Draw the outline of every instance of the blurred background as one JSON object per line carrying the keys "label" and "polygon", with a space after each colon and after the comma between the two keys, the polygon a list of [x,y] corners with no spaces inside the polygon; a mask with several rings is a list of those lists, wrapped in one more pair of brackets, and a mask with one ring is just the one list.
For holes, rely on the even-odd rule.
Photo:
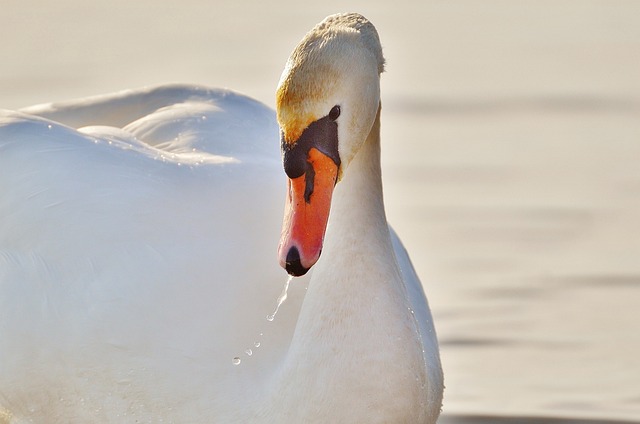
{"label": "blurred background", "polygon": [[388,217],[408,248],[430,301],[439,335],[446,382],[443,423],[583,423],[640,422],[640,93],[640,0],[401,0],[391,1],[325,0],[319,2],[98,0],[0,0],[0,107],[8,109],[166,82],[181,82],[232,88],[273,106],[274,90],[287,56],[305,32],[328,14],[354,10],[367,16],[378,28],[388,63],[383,79],[383,170]]}

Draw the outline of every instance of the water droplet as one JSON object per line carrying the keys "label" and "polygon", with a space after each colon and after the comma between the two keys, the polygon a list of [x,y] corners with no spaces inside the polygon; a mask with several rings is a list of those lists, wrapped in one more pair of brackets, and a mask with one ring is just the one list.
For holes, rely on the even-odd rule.
{"label": "water droplet", "polygon": [[241,359],[238,357],[234,357],[232,361],[234,365],[239,365],[241,363]]}
{"label": "water droplet", "polygon": [[278,298],[276,307],[272,315],[267,315],[267,317],[266,317],[269,322],[273,321],[280,307],[284,302],[287,298],[289,285],[292,280],[293,276],[289,276],[286,282],[282,292]]}
{"label": "water droplet", "polygon": [[251,349],[246,349],[245,352],[248,356],[251,356],[253,353]]}
{"label": "water droplet", "polygon": [[255,348],[259,348],[261,344],[259,343],[261,342],[255,342],[254,345]]}

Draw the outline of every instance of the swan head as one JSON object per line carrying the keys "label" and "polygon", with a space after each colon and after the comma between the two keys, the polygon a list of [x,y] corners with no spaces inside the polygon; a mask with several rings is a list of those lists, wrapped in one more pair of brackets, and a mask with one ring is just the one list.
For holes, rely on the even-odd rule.
{"label": "swan head", "polygon": [[280,264],[293,276],[303,275],[313,266],[320,256],[329,213],[333,189],[368,136],[375,121],[380,102],[380,75],[384,68],[384,59],[376,28],[361,15],[350,13],[329,16],[310,31],[295,48],[288,60],[278,85],[276,97],[277,117],[281,130],[281,145],[284,168],[288,178],[288,192],[279,250]]}

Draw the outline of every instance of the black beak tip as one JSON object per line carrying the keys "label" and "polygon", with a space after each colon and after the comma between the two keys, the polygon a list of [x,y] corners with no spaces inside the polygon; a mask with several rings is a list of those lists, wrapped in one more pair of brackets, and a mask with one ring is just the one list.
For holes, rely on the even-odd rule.
{"label": "black beak tip", "polygon": [[292,246],[287,254],[286,260],[286,264],[285,268],[288,274],[292,276],[297,277],[304,275],[309,271],[309,268],[303,267],[300,260],[300,256],[297,247]]}

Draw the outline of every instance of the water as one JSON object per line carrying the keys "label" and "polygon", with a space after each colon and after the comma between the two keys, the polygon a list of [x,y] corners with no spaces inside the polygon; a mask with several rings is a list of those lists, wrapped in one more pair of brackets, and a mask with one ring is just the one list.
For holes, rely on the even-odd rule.
{"label": "water", "polygon": [[267,315],[266,319],[270,322],[274,320],[277,313],[279,309],[284,302],[287,298],[289,285],[293,278],[293,276],[289,276],[286,282],[282,292],[278,298],[276,307],[273,313],[269,315]]}

